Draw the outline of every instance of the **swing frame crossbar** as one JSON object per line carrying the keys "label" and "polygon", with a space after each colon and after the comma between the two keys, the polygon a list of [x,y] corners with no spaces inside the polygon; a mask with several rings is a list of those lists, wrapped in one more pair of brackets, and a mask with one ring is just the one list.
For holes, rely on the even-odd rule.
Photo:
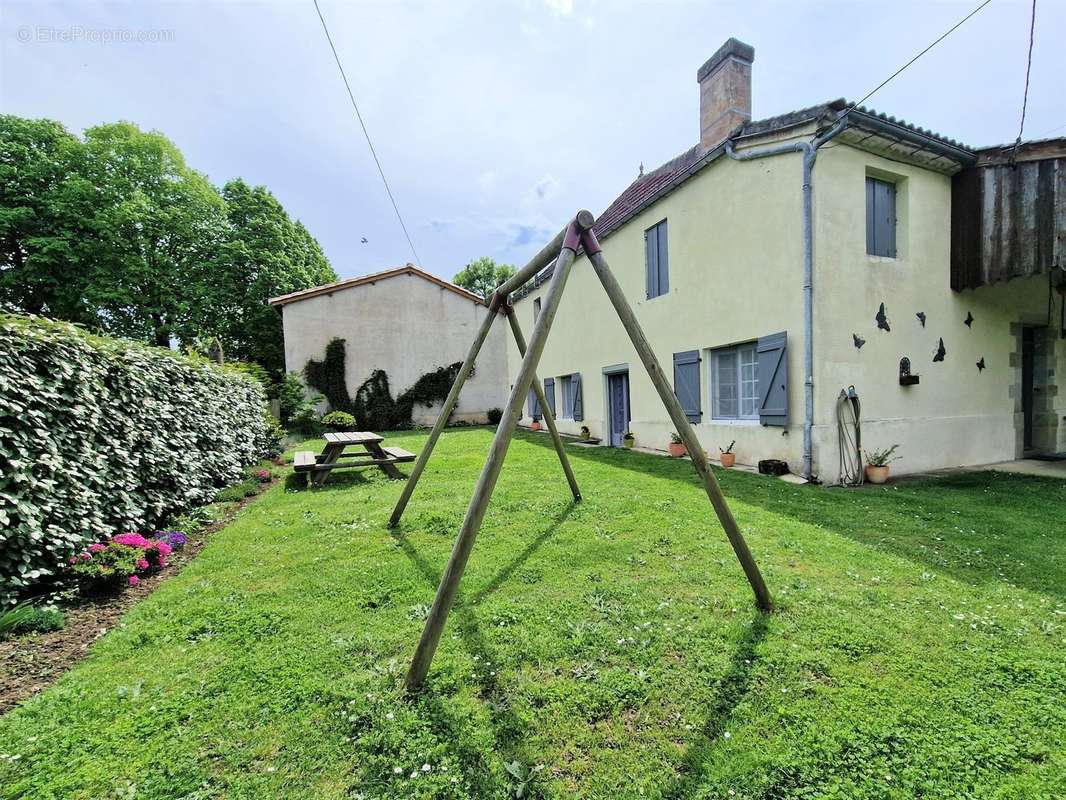
{"label": "swing frame crossbar", "polygon": [[[585,252],[688,452],[707,495],[753,591],[757,607],[766,613],[773,610],[772,598],[717,481],[708,465],[707,457],[633,311],[612,272],[593,231],[593,215],[584,209],[523,268],[494,291],[488,302],[488,311],[390,518],[389,527],[397,526],[456,403],[459,395],[497,315],[506,316],[522,360],[502,416],[405,679],[406,690],[415,692],[424,682],[456,595],[529,391],[532,386],[575,502],[582,497],[536,371],[579,247]],[[527,345],[508,295],[554,261],[555,265],[543,307],[537,317]]]}

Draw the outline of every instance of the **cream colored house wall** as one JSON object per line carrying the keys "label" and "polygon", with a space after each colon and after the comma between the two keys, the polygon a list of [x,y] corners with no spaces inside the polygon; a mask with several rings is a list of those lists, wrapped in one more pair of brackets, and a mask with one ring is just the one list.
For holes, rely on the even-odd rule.
{"label": "cream colored house wall", "polygon": [[[791,414],[789,428],[763,428],[756,422],[715,422],[710,419],[709,365],[704,353],[701,384],[703,420],[695,429],[708,452],[716,453],[735,439],[738,462],[751,464],[762,458],[779,458],[798,465],[802,447],[802,410],[801,351],[802,299],[801,160],[797,154],[754,162],[738,163],[724,158],[643,212],[602,242],[606,256],[665,370],[671,374],[674,352],[725,346],[785,330],[789,333],[790,402]],[[632,425],[638,446],[666,450],[673,428],[626,335],[586,258],[576,260],[538,370],[540,378],[582,373],[585,422],[560,419],[560,431],[576,434],[587,424],[593,436],[606,437],[607,408],[605,366],[629,364]],[[646,300],[644,230],[667,218],[670,293]],[[533,322],[533,300],[547,292],[547,282],[516,304],[516,310],[528,338]],[[509,367],[512,381],[520,362],[516,348],[509,344]],[[557,383],[556,410],[562,411],[561,389]]]}
{"label": "cream colored house wall", "polygon": [[[867,450],[899,443],[901,459],[892,465],[895,474],[1008,460],[1021,456],[1020,323],[1047,323],[1047,281],[1039,277],[958,293],[950,289],[951,178],[947,176],[889,160],[841,144],[820,151],[815,172],[815,462],[823,481],[836,480],[839,449],[836,422],[836,398],[840,390],[854,384],[862,401],[862,437]],[[865,179],[868,174],[894,181],[897,187],[897,259],[879,258],[865,254]],[[907,388],[899,385],[899,361],[907,356],[921,383]],[[1051,357],[1049,383],[1055,382],[1055,360],[1066,370],[1066,348],[1060,343]],[[879,331],[874,316],[884,301],[891,332]],[[942,336],[947,353],[943,362],[931,361]],[[867,341],[861,349],[854,348],[853,332]],[[927,316],[924,329],[915,314],[921,310]],[[963,324],[968,312],[975,318],[970,328]],[[983,357],[987,368],[980,372],[975,363]],[[1043,425],[1055,426],[1053,412]]]}
{"label": "cream colored house wall", "polygon": [[[902,459],[893,464],[895,474],[1012,459],[1021,455],[1020,324],[1046,322],[1047,283],[1038,278],[956,294],[950,288],[950,177],[887,160],[840,143],[820,150],[815,173],[814,373],[815,389],[814,472],[823,482],[834,483],[838,476],[837,397],[840,389],[854,384],[863,402],[863,441],[868,449],[899,443]],[[709,454],[735,439],[738,463],[753,464],[764,458],[783,459],[799,472],[802,452],[803,388],[801,159],[796,153],[742,163],[722,158],[603,240],[604,252],[668,374],[674,352],[725,346],[781,331],[788,331],[790,425],[786,428],[764,427],[755,422],[717,422],[710,419],[709,360],[703,352],[701,388],[703,419],[695,428]],[[607,438],[606,366],[629,364],[632,429],[639,446],[666,450],[672,426],[586,259],[577,259],[537,373],[542,378],[579,372],[583,375],[584,422],[560,419],[560,430],[576,434],[584,423],[595,437]],[[898,181],[898,259],[880,259],[865,255],[865,180],[867,173]],[[1037,421],[1047,449],[1066,449],[1066,392],[1055,392],[1056,374],[1066,374],[1066,343],[1048,338],[1041,381],[1045,406]],[[668,222],[670,294],[646,300],[643,231],[665,218]],[[528,338],[533,322],[533,300],[547,292],[547,282],[515,305]],[[899,386],[899,360],[907,355],[921,384],[908,388]],[[879,332],[873,317],[883,301],[893,330]],[[941,335],[948,353],[944,363],[931,362]],[[512,381],[520,360],[512,343],[507,356]],[[853,332],[867,340],[861,351],[853,347]],[[976,318],[971,329],[962,324],[969,310]],[[925,329],[914,315],[920,310],[928,316]],[[983,356],[988,369],[979,373],[975,363]],[[556,405],[562,411],[561,391],[557,383]]]}
{"label": "cream colored house wall", "polygon": [[[368,284],[364,284],[290,303],[282,307],[286,365],[287,371],[301,373],[309,359],[322,359],[328,342],[336,336],[346,340],[346,375],[349,394],[353,395],[374,369],[386,370],[394,398],[429,371],[463,360],[487,311],[485,307],[415,275],[403,274]],[[487,410],[504,406],[507,393],[507,369],[504,339],[506,324],[495,324],[477,359],[475,372],[461,393],[453,419],[484,422]],[[416,406],[413,416],[415,424],[433,424],[440,406],[428,408]]]}

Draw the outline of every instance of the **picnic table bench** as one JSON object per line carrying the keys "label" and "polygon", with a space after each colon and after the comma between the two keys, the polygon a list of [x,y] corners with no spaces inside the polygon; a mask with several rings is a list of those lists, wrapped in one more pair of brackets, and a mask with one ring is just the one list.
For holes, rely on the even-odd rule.
{"label": "picnic table bench", "polygon": [[[325,435],[326,443],[321,453],[317,454],[311,451],[299,451],[295,454],[293,464],[296,473],[310,473],[312,484],[319,485],[323,484],[333,469],[378,467],[391,478],[401,479],[405,476],[395,468],[394,464],[415,461],[416,455],[402,448],[382,446],[383,437],[371,432],[332,432]],[[352,452],[344,452],[349,447],[363,448]]]}

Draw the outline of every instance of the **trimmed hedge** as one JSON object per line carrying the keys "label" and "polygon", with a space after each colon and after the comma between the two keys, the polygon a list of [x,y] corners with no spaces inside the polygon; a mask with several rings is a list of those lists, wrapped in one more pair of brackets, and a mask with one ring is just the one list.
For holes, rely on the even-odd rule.
{"label": "trimmed hedge", "polygon": [[262,385],[250,376],[206,362],[126,340],[96,337],[74,326],[33,317],[0,315],[0,602],[50,574],[89,543],[126,530],[151,530],[169,517],[212,500],[218,489],[241,478],[243,468],[267,453],[271,446],[264,412],[266,397]]}

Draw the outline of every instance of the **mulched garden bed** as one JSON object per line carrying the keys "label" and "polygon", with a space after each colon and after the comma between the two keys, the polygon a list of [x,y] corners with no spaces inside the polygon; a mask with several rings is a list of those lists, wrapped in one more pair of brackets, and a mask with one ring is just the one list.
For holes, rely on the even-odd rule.
{"label": "mulched garden bed", "polygon": [[211,535],[229,524],[239,511],[283,478],[275,478],[272,482],[262,484],[258,494],[233,502],[220,518],[195,533],[190,533],[185,547],[172,553],[165,568],[156,573],[142,576],[137,585],[127,587],[113,595],[85,600],[78,605],[62,608],[66,620],[63,628],[54,632],[24,635],[0,642],[0,714],[5,713],[24,700],[45,689],[86,654],[93,643],[116,625],[125,612],[152,592],[164,581],[176,574],[203,549]]}

